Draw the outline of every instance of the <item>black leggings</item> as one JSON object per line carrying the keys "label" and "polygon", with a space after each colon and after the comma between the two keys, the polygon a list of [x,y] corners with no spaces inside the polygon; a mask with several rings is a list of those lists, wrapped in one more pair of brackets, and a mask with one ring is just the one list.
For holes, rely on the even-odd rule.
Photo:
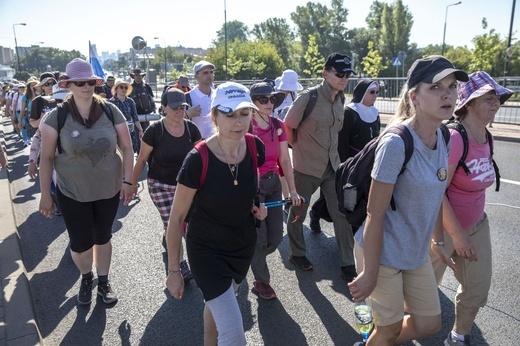
{"label": "black leggings", "polygon": [[79,202],[66,196],[57,188],[57,197],[67,229],[70,240],[70,247],[72,251],[80,253],[89,250],[94,244],[99,245],[103,245],[110,241],[112,234],[112,227],[119,205],[119,191],[114,197],[90,202]]}

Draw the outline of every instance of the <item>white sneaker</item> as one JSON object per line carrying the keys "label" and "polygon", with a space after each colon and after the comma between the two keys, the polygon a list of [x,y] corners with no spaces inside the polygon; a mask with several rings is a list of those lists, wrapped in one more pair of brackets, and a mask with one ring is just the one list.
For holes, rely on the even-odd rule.
{"label": "white sneaker", "polygon": [[463,341],[457,340],[453,340],[451,336],[451,332],[450,331],[444,343],[445,346],[471,346],[470,339],[471,338],[467,335],[465,336],[465,340]]}

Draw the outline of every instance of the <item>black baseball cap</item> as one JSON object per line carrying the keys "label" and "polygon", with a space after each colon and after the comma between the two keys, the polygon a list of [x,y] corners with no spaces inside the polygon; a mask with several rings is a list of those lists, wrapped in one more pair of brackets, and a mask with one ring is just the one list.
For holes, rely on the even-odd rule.
{"label": "black baseball cap", "polygon": [[408,89],[412,88],[422,82],[431,84],[439,81],[453,72],[457,81],[467,82],[469,78],[466,72],[455,68],[451,62],[443,56],[437,55],[432,55],[425,58],[416,60],[408,71],[407,81]]}
{"label": "black baseball cap", "polygon": [[354,74],[354,75],[358,75],[357,74],[352,68],[351,58],[349,56],[338,53],[331,53],[327,58],[325,64],[325,68],[329,67],[333,67],[337,72],[350,72]]}

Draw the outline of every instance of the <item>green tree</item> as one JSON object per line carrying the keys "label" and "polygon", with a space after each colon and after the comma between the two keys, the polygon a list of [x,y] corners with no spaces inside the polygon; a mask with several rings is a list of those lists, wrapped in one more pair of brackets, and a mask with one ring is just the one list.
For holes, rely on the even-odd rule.
{"label": "green tree", "polygon": [[356,53],[360,58],[365,57],[368,53],[368,42],[373,41],[372,34],[372,30],[365,28],[356,28],[349,30],[349,37],[351,38],[350,43],[350,49],[352,53]]}
{"label": "green tree", "polygon": [[310,67],[303,71],[306,76],[310,78],[319,78],[321,75],[325,61],[324,57],[319,51],[315,36],[310,34],[309,39],[309,43],[306,51],[304,57],[306,64]]}
{"label": "green tree", "polygon": [[500,35],[494,31],[496,30],[492,28],[489,32],[475,37],[473,40],[475,47],[471,59],[468,72],[472,72],[480,70],[484,70],[493,76],[499,76],[503,74],[504,58],[504,54],[506,47],[506,41],[500,39]]}
{"label": "green tree", "polygon": [[284,62],[285,66],[288,67],[292,65],[290,58],[291,58],[290,52],[292,43],[295,39],[295,34],[287,23],[285,19],[281,18],[270,18],[259,24],[255,24],[251,33],[255,36],[257,40],[265,40],[273,45]]}
{"label": "green tree", "polygon": [[291,20],[295,23],[302,46],[303,51],[306,52],[310,43],[310,36],[313,35],[319,51],[322,56],[326,56],[331,53],[326,45],[331,32],[331,26],[330,13],[327,7],[321,4],[309,2],[304,6],[297,6],[295,12],[291,12]]}
{"label": "green tree", "polygon": [[369,76],[373,78],[377,78],[380,72],[383,68],[382,62],[382,58],[377,49],[374,48],[374,44],[371,40],[368,43],[368,54],[362,59],[362,63],[364,70]]}
{"label": "green tree", "polygon": [[[39,47],[31,49],[26,55],[20,57],[20,63],[23,67],[22,70],[29,72],[32,74],[38,74],[38,71],[42,72],[48,69],[55,71],[65,71],[66,65],[75,58],[87,59],[79,51],[75,50],[69,51],[48,47]],[[17,60],[15,59],[11,66],[17,69]]]}
{"label": "green tree", "polygon": [[348,40],[348,30],[346,25],[347,21],[348,14],[349,10],[343,7],[343,0],[331,0],[331,9],[329,10],[330,24],[331,28],[330,31],[330,35],[324,45],[327,49],[324,56],[334,52],[338,52],[345,53],[350,50],[350,44]]}
{"label": "green tree", "polygon": [[248,37],[249,29],[245,23],[235,20],[222,25],[222,27],[217,33],[217,41],[224,42],[226,37],[226,27],[227,29],[227,39],[228,43],[233,42],[237,39],[242,42],[248,41]]}

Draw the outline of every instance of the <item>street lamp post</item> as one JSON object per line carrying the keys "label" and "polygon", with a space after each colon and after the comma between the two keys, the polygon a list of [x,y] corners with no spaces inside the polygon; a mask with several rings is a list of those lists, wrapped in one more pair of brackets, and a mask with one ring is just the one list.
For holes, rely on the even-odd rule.
{"label": "street lamp post", "polygon": [[18,67],[18,71],[16,72],[20,72],[21,70],[20,60],[19,55],[17,41],[15,27],[16,25],[25,26],[26,26],[26,23],[15,23],[17,24],[13,24],[13,30],[15,42],[15,47],[17,58]]}
{"label": "street lamp post", "polygon": [[447,19],[448,9],[450,6],[454,6],[459,5],[463,2],[459,1],[456,3],[450,4],[446,6],[445,17],[444,26],[443,41],[442,46],[442,50],[441,55],[444,55],[445,47],[445,37],[446,33]]}
{"label": "street lamp post", "polygon": [[154,37],[154,39],[161,39],[163,40],[164,48],[164,80],[165,86],[167,83],[167,53],[165,39],[163,38],[158,37]]}

